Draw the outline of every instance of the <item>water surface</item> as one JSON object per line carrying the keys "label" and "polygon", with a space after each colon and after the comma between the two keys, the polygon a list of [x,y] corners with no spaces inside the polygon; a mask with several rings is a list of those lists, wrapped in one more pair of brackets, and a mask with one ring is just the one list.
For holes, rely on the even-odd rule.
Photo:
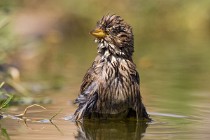
{"label": "water surface", "polygon": [[[134,55],[134,59],[141,76],[141,89],[143,100],[153,121],[150,123],[131,121],[125,121],[121,120],[117,121],[88,121],[83,124],[73,122],[69,120],[65,120],[66,116],[72,115],[77,106],[72,103],[77,96],[82,78],[84,74],[94,58],[96,49],[91,40],[83,43],[77,42],[71,45],[75,46],[64,49],[58,48],[54,51],[60,50],[54,56],[47,61],[53,63],[43,67],[56,68],[46,75],[46,70],[42,69],[40,73],[37,73],[37,77],[45,75],[45,78],[50,83],[59,85],[59,89],[50,89],[42,92],[42,97],[47,97],[52,99],[52,104],[43,105],[48,109],[44,110],[37,108],[28,110],[27,117],[31,119],[26,121],[8,118],[0,120],[2,128],[6,128],[11,139],[52,139],[111,139],[142,139],[146,140],[155,139],[209,139],[210,136],[208,128],[210,124],[209,118],[210,114],[209,108],[210,104],[209,100],[210,94],[208,83],[210,79],[209,72],[210,68],[209,63],[209,55],[207,52],[207,46],[204,46],[198,50],[189,50],[189,42],[181,43],[173,42],[156,44],[152,43],[142,44],[137,42],[137,45],[149,48],[147,52],[145,48],[137,47]],[[17,106],[8,108],[7,114],[16,114],[20,113],[24,110],[25,106]],[[58,63],[52,62],[58,55],[63,55],[62,60]],[[50,118],[59,111],[62,111],[52,120],[52,124],[48,121],[42,121]],[[194,47],[199,47],[199,43],[194,45]],[[44,61],[42,63],[48,63]],[[68,47],[69,45],[63,47]]]}

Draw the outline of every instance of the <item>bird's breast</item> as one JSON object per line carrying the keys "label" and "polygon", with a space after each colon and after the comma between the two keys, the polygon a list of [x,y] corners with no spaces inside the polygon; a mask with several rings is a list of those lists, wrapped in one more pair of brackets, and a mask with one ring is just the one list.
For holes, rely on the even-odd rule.
{"label": "bird's breast", "polygon": [[102,105],[101,111],[102,110],[111,110],[119,112],[119,110],[124,110],[128,108],[129,104],[130,98],[132,98],[132,93],[134,89],[135,83],[133,83],[131,79],[132,79],[131,75],[135,69],[135,65],[132,65],[132,62],[128,62],[130,61],[128,60],[113,57],[102,61],[95,65],[95,71],[97,80],[99,84],[99,91],[98,89],[99,98],[98,105]]}

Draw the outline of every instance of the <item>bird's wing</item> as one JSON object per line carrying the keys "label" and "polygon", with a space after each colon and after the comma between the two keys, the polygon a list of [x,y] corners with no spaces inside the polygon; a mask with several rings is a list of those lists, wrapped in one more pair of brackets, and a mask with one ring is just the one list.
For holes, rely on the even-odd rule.
{"label": "bird's wing", "polygon": [[94,77],[93,72],[92,66],[87,72],[83,79],[83,81],[81,86],[80,93],[78,97],[74,102],[79,104],[79,106],[74,115],[75,115],[75,120],[82,120],[82,119],[84,116],[86,112],[91,112],[92,108],[93,109],[96,102],[98,98],[98,95],[96,91],[97,91],[98,87],[97,82],[94,81]]}
{"label": "bird's wing", "polygon": [[148,115],[145,107],[143,103],[142,104],[142,99],[139,88],[140,88],[140,77],[138,72],[136,70],[136,74],[134,75],[132,75],[132,79],[135,81],[136,81],[137,84],[135,84],[136,99],[140,99],[139,103],[137,100],[136,103],[136,107],[135,105],[136,109],[135,109],[137,112],[137,117],[140,118],[144,118],[150,120],[152,120],[148,117],[150,116]]}

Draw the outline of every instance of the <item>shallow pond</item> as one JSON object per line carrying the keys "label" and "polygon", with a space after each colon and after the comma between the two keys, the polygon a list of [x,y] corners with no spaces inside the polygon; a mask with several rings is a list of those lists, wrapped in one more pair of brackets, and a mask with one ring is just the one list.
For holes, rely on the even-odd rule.
{"label": "shallow pond", "polygon": [[[1,127],[6,129],[9,135],[12,140],[59,139],[59,140],[70,139],[135,139],[142,139],[146,140],[155,139],[186,139],[190,140],[195,139],[210,139],[209,129],[210,123],[210,112],[209,108],[210,104],[210,90],[209,86],[210,74],[209,75],[210,67],[210,58],[208,53],[210,42],[203,40],[196,41],[189,40],[182,43],[176,40],[162,43],[148,43],[142,44],[137,41],[135,46],[141,46],[136,48],[134,55],[134,60],[141,74],[141,93],[145,104],[153,122],[149,123],[130,121],[107,121],[95,122],[91,121],[81,124],[66,120],[66,117],[74,113],[76,106],[72,104],[78,93],[81,80],[86,70],[94,59],[96,47],[87,47],[96,45],[92,43],[90,37],[89,41],[76,43],[69,43],[63,47],[60,44],[49,49],[46,46],[47,53],[42,53],[44,60],[40,61],[38,67],[42,67],[38,70],[30,71],[30,66],[25,71],[26,77],[32,73],[36,73],[37,79],[48,78],[48,82],[60,86],[60,90],[45,90],[41,95],[52,99],[52,104],[42,105],[47,108],[44,110],[38,108],[30,109],[26,115],[30,120],[25,121],[8,117],[4,119],[0,120]],[[25,106],[18,106],[16,107],[10,107],[7,112],[10,114],[20,114],[25,108]],[[50,123],[48,119],[57,113],[59,113]],[[51,45],[45,43],[43,46]]]}

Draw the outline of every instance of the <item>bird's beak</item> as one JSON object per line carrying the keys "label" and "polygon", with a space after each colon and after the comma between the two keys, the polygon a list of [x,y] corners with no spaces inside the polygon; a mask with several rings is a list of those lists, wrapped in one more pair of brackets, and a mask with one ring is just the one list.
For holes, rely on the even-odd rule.
{"label": "bird's beak", "polygon": [[106,34],[102,29],[98,29],[98,28],[90,32],[90,34],[98,38],[103,38],[107,35]]}

